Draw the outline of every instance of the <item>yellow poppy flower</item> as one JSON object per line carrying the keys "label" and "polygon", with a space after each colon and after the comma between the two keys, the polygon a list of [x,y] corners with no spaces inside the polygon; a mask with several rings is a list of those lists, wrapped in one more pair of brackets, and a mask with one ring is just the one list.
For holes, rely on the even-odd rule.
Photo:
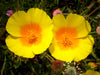
{"label": "yellow poppy flower", "polygon": [[43,10],[36,8],[30,8],[27,12],[21,11],[19,11],[13,14],[8,20],[6,27],[6,29],[9,34],[5,41],[6,41],[6,45],[8,46],[8,49],[15,53],[17,55],[22,56],[27,58],[31,58],[35,56],[35,54],[39,54],[44,52],[49,46],[52,40],[53,35],[52,30],[53,27],[52,22],[50,18]]}
{"label": "yellow poppy flower", "polygon": [[92,68],[94,68],[98,66],[97,63],[91,62],[89,62],[88,65]]}
{"label": "yellow poppy flower", "polygon": [[79,15],[75,14],[72,14],[72,13],[68,15],[66,19],[65,18],[62,14],[55,15],[53,18],[54,28],[53,32],[54,34],[54,38],[52,44],[49,49],[50,52],[52,56],[59,60],[65,61],[69,62],[74,60],[75,61],[79,61],[86,58],[91,52],[93,47],[94,41],[93,37],[90,35],[87,34],[91,31],[91,27],[88,21],[86,20],[85,19],[85,18]]}
{"label": "yellow poppy flower", "polygon": [[82,75],[100,75],[100,73],[96,71],[88,70],[87,69],[86,73],[82,73]]}

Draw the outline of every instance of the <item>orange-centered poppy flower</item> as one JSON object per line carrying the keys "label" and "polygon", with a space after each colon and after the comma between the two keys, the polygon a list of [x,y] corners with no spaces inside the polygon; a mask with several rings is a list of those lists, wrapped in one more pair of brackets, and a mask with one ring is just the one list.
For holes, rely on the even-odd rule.
{"label": "orange-centered poppy flower", "polygon": [[81,74],[84,75],[100,75],[100,73],[96,71],[88,70],[84,73]]}
{"label": "orange-centered poppy flower", "polygon": [[94,68],[98,66],[98,63],[90,62],[89,61],[88,66],[91,66],[89,67]]}
{"label": "orange-centered poppy flower", "polygon": [[62,14],[55,15],[53,18],[54,28],[53,32],[54,34],[54,38],[52,44],[49,49],[52,56],[59,60],[65,61],[69,62],[74,60],[75,61],[79,61],[86,58],[91,52],[93,47],[94,41],[93,37],[90,35],[87,34],[91,31],[91,27],[88,21],[86,20],[85,19],[85,18],[79,15],[75,14],[72,14],[72,13],[68,15],[66,19],[65,18]]}
{"label": "orange-centered poppy flower", "polygon": [[6,39],[6,43],[8,47],[8,49],[15,53],[17,55],[22,56],[27,58],[31,58],[35,56],[35,54],[39,54],[44,52],[49,46],[52,40],[53,35],[52,33],[52,29],[53,27],[52,22],[50,18],[43,10],[36,8],[30,8],[27,12],[21,11],[19,11],[13,14],[8,20],[6,27],[7,32],[10,34]]}

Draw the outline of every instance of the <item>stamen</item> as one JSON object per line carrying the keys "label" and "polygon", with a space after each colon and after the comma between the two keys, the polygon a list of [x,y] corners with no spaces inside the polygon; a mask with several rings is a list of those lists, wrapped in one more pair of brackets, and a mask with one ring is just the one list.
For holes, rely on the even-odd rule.
{"label": "stamen", "polygon": [[40,42],[41,38],[41,29],[39,25],[37,24],[32,24],[30,25],[26,25],[22,26],[20,31],[22,36],[22,38],[20,39],[23,45],[28,46],[32,46],[34,44],[38,44]]}
{"label": "stamen", "polygon": [[79,42],[79,39],[76,39],[78,33],[76,29],[75,28],[67,27],[65,28],[61,28],[57,31],[56,32],[55,38],[57,41],[57,43],[62,50],[68,50],[68,48],[76,48],[74,47],[78,46]]}
{"label": "stamen", "polygon": [[37,37],[33,37],[32,39],[29,39],[29,44],[32,44],[36,42],[37,41]]}
{"label": "stamen", "polygon": [[62,44],[65,46],[63,47],[71,47],[72,43],[68,38],[65,38]]}

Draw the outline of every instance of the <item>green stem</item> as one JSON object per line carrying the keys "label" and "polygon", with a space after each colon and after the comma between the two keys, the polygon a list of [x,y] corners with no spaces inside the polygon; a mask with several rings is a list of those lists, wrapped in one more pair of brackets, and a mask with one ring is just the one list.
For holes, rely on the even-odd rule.
{"label": "green stem", "polygon": [[97,33],[96,32],[95,30],[94,32],[90,32],[89,35]]}
{"label": "green stem", "polygon": [[90,10],[88,8],[79,15],[83,15],[83,14],[88,12]]}
{"label": "green stem", "polygon": [[91,53],[93,57],[97,60],[98,58],[95,54],[93,50],[92,53]]}
{"label": "green stem", "polygon": [[52,62],[52,60],[46,55],[45,57],[50,61]]}
{"label": "green stem", "polygon": [[84,61],[88,62],[92,62],[96,60],[92,59],[85,59]]}
{"label": "green stem", "polygon": [[68,15],[68,13],[63,13],[63,15]]}
{"label": "green stem", "polygon": [[55,61],[49,54],[47,55],[53,60],[51,61]]}
{"label": "green stem", "polygon": [[48,54],[46,54],[46,57],[52,62],[54,62],[54,59]]}
{"label": "green stem", "polygon": [[88,15],[84,18],[86,18],[93,14],[93,13],[99,9],[100,9],[100,6],[98,7],[94,10]]}
{"label": "green stem", "polygon": [[5,55],[3,66],[1,70],[1,75],[3,75],[4,68],[5,68],[6,61],[6,57]]}

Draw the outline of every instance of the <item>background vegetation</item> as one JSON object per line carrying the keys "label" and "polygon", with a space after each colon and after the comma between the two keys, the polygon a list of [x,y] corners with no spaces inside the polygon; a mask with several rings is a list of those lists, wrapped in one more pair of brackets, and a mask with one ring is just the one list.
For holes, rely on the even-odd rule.
{"label": "background vegetation", "polygon": [[[88,62],[100,63],[100,36],[96,33],[96,29],[100,24],[100,8],[97,7],[100,7],[100,2],[98,2],[95,0],[0,0],[0,67],[1,75],[63,75],[64,70],[65,70],[68,65],[75,67],[77,71],[77,75],[90,69],[100,72],[100,67],[99,65],[94,68],[91,68],[88,64]],[[79,62],[77,62],[65,63],[64,61],[65,65],[60,71],[54,71],[51,65],[52,65],[52,63],[49,57],[46,57],[47,53],[50,57],[49,51],[48,50],[42,54],[34,56],[36,57],[32,59],[28,59],[20,57],[15,55],[10,51],[8,49],[5,43],[5,38],[6,38],[8,34],[5,29],[6,24],[9,17],[6,14],[8,9],[9,10],[13,10],[11,11],[15,12],[19,10],[22,10],[27,11],[30,7],[38,8],[42,9],[47,12],[48,15],[52,18],[53,14],[52,16],[53,11],[59,8],[64,14],[65,15],[67,15],[69,13],[74,13],[79,14],[85,17],[90,23],[92,28],[92,32],[90,34],[95,38],[95,42],[93,50],[91,54],[85,59]],[[77,67],[78,64],[78,66],[81,70],[80,71]],[[94,4],[92,7],[91,4]],[[90,5],[90,9],[89,7]]]}

